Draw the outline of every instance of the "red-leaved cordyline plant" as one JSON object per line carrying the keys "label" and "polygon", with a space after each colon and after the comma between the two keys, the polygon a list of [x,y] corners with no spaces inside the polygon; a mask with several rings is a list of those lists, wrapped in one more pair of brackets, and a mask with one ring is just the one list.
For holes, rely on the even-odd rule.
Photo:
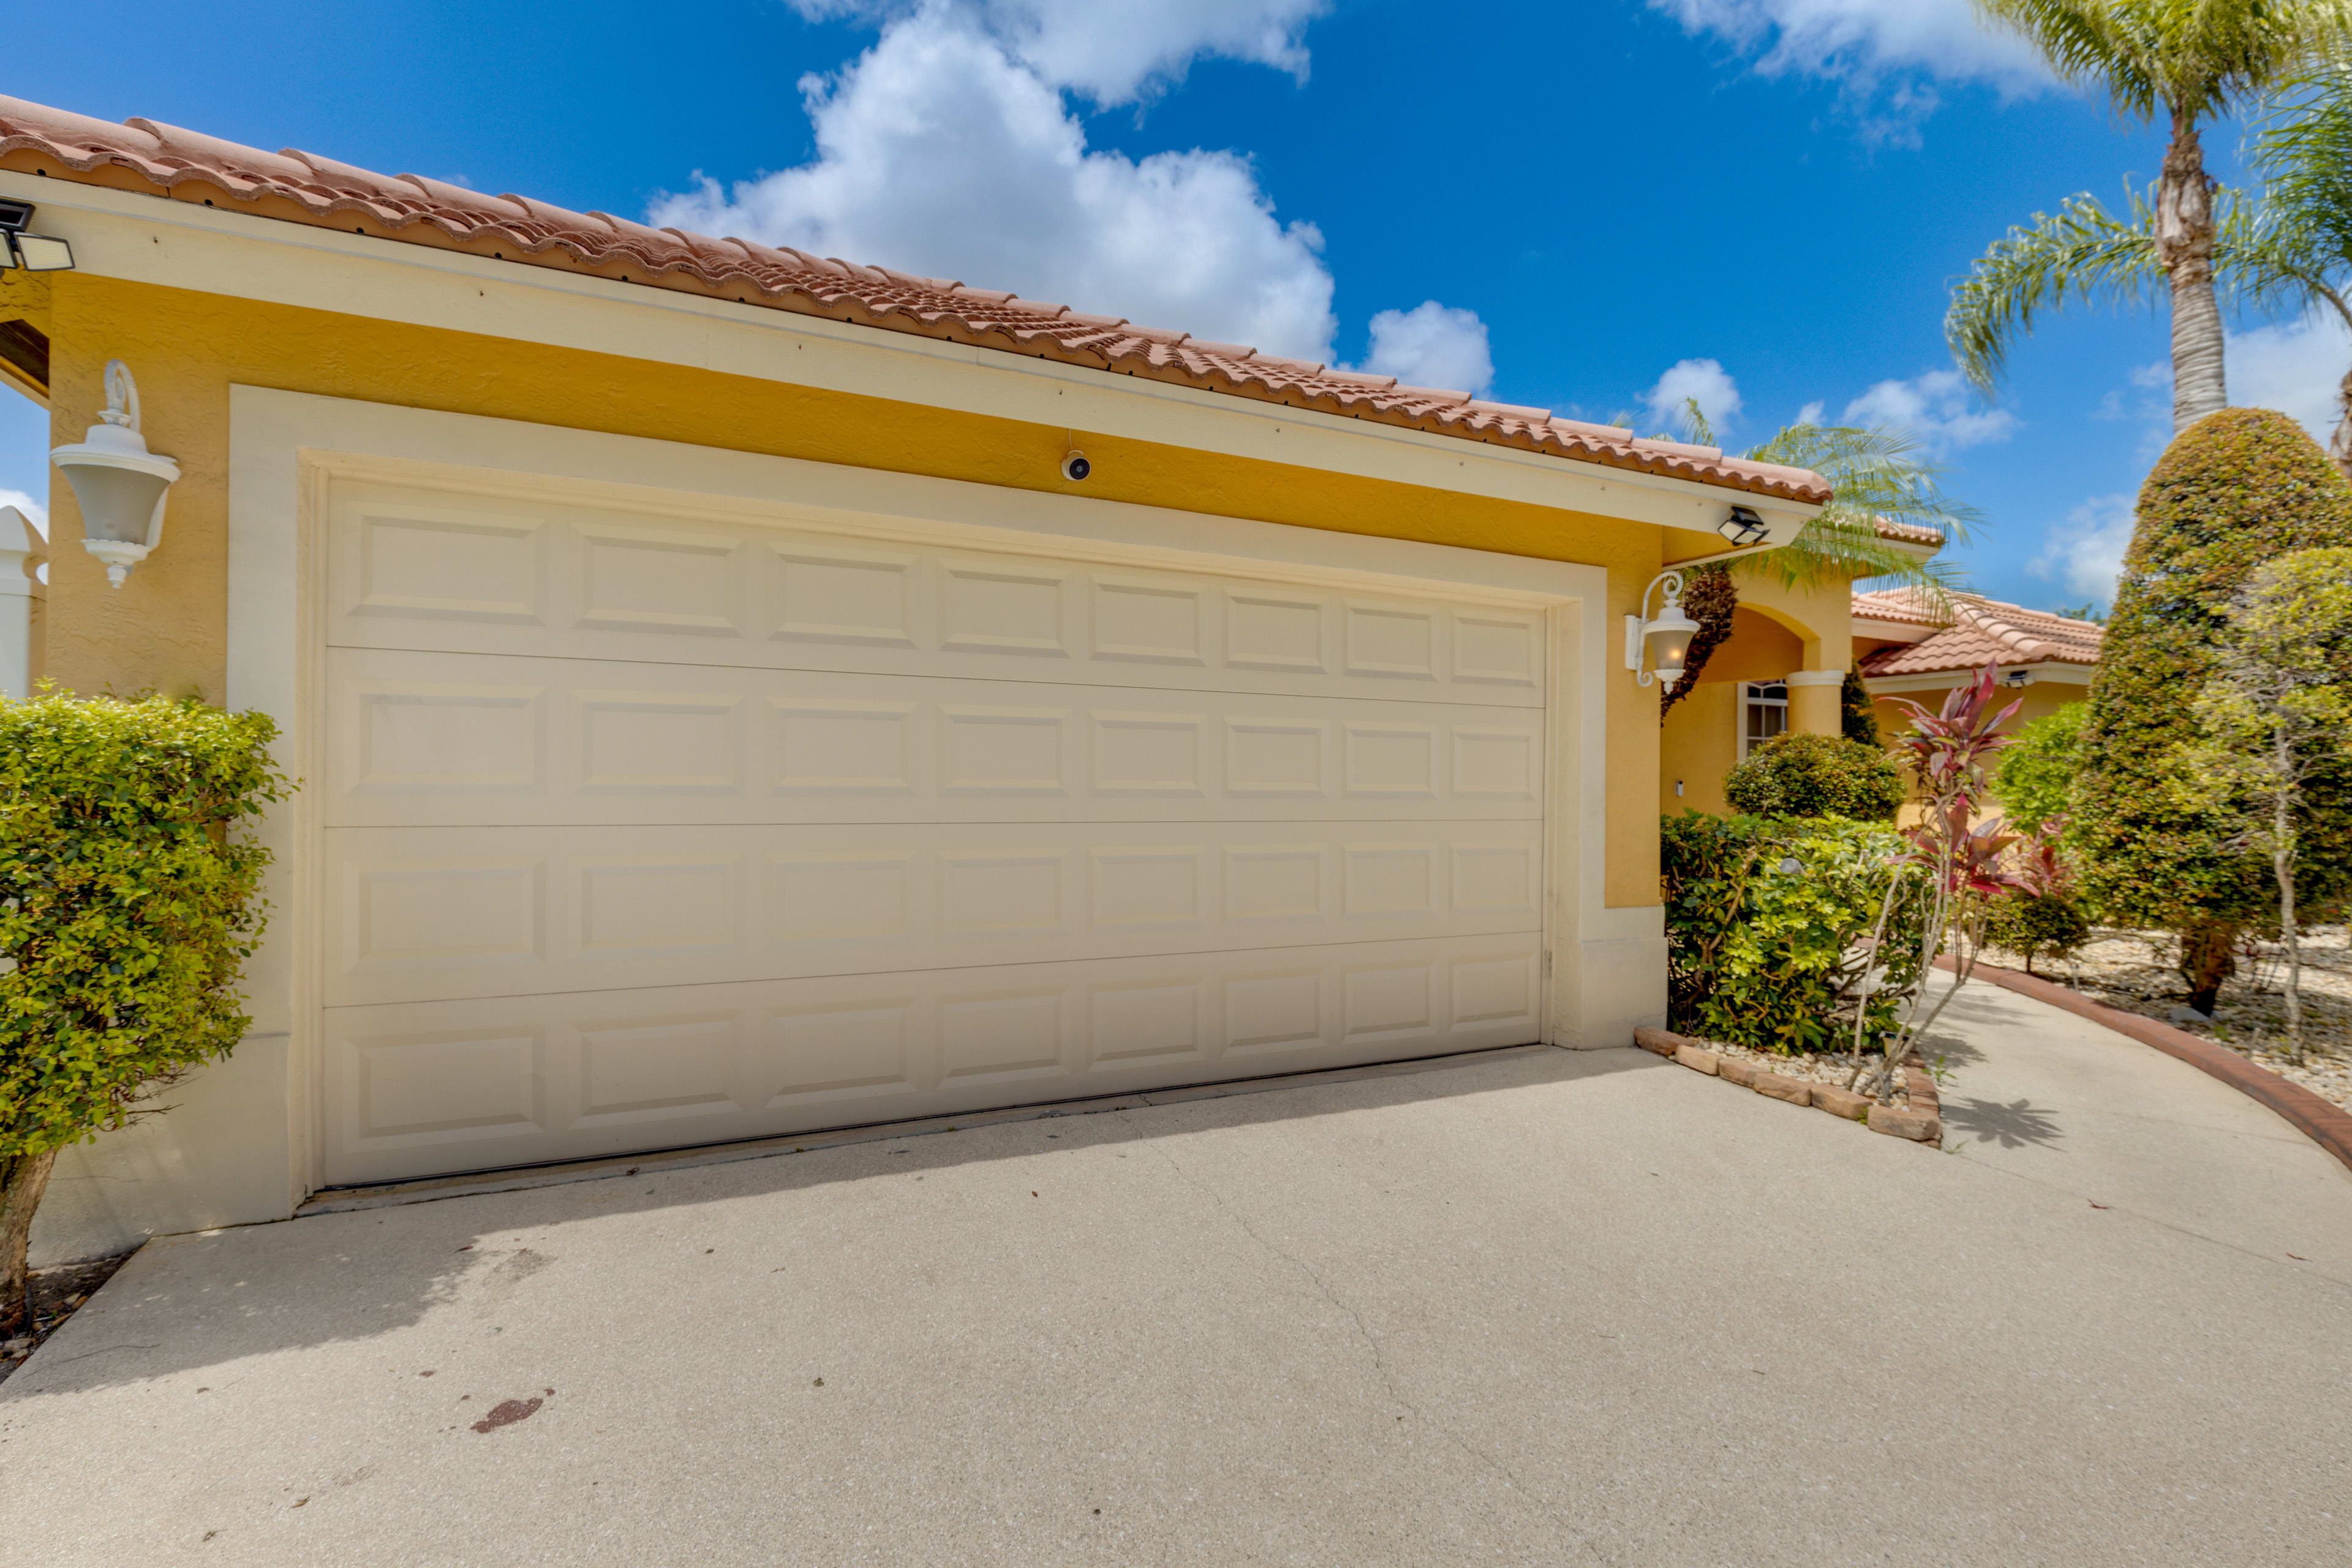
{"label": "red-leaved cordyline plant", "polygon": [[2060,857],[2060,845],[2068,818],[2063,816],[2050,817],[2026,835],[2011,862],[2015,885],[2031,897],[2047,897],[2066,893],[2073,887],[2073,875]]}
{"label": "red-leaved cordyline plant", "polygon": [[[1896,864],[1920,875],[1893,877],[1871,942],[1876,948],[1906,883],[1923,889],[1927,904],[1915,979],[1900,999],[1896,1029],[1885,1039],[1881,1060],[1866,1091],[1883,1100],[1890,1099],[1895,1068],[1970,977],[1978,956],[1990,898],[2022,882],[2003,862],[2003,852],[2016,838],[1998,817],[1979,826],[1973,821],[1987,792],[1987,761],[2011,742],[1997,731],[2018,712],[2019,701],[1993,714],[2000,674],[1998,664],[1984,667],[1969,685],[1951,691],[1937,714],[1914,702],[1902,701],[1913,718],[1910,731],[1895,738],[1894,748],[1912,766],[1922,795],[1921,820],[1902,834],[1907,844]],[[1931,1006],[1927,1001],[1934,962],[1949,934],[1954,960],[1954,984]],[[1856,1064],[1852,1084],[1864,1084],[1864,1009],[1857,1016],[1853,1051]]]}

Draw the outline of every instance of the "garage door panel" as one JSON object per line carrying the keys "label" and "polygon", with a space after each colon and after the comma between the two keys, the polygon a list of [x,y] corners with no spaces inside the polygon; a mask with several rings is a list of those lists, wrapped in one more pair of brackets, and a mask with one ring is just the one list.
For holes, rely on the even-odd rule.
{"label": "garage door panel", "polygon": [[1078,1097],[1524,1042],[1535,1030],[1537,942],[1524,935],[1030,965],[995,969],[652,988],[616,997],[597,993],[327,1009],[325,1076],[330,1183],[343,1184],[773,1135],[858,1122],[964,1111],[1012,1101]]}
{"label": "garage door panel", "polygon": [[331,1184],[402,1179],[1519,1043],[1539,1037],[1548,637],[1542,611],[1428,595],[961,547],[940,524],[865,533],[648,510],[336,481],[328,503],[319,874],[329,907],[320,950],[322,1159]]}
{"label": "garage door panel", "polygon": [[605,658],[627,661],[1027,679],[1143,687],[1197,686],[1206,673],[1223,689],[1327,696],[1425,695],[1522,708],[1543,704],[1543,618],[1535,611],[1258,583],[1215,574],[1097,566],[1018,555],[893,544],[840,534],[563,505],[537,505],[375,486],[340,486],[336,491],[326,639],[331,646]]}
{"label": "garage door panel", "polygon": [[373,649],[332,649],[329,657],[328,820],[331,825],[858,821],[1537,817],[1540,814],[1541,711],[1466,704],[763,670]]}
{"label": "garage door panel", "polygon": [[1467,824],[1003,824],[641,827],[621,840],[599,827],[343,829],[327,834],[327,876],[338,904],[327,961],[328,1003],[340,1005],[904,969],[1037,963],[1065,956],[1117,956],[1533,931],[1539,923],[1539,823]]}

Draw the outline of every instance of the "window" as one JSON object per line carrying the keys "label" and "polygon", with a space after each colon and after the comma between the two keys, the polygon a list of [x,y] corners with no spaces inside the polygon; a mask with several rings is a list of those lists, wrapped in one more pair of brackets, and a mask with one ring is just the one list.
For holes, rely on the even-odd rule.
{"label": "window", "polygon": [[1789,689],[1784,682],[1742,683],[1738,719],[1738,759],[1745,762],[1753,745],[1788,731]]}

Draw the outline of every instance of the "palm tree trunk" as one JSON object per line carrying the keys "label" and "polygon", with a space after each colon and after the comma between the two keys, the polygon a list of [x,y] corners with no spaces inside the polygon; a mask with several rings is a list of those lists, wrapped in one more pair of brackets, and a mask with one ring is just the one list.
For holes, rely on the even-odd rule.
{"label": "palm tree trunk", "polygon": [[2211,178],[2205,172],[2195,116],[2176,110],[2156,199],[2157,246],[2169,279],[2175,433],[2226,406],[2223,328],[2214,288],[2212,260],[2215,243]]}

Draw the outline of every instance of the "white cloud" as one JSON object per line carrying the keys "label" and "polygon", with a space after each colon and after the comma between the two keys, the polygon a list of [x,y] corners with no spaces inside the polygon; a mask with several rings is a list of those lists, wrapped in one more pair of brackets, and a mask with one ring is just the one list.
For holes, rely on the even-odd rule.
{"label": "white cloud", "polygon": [[29,493],[21,489],[0,488],[0,507],[14,507],[25,515],[45,541],[47,537],[47,513],[46,505]]}
{"label": "white cloud", "polygon": [[1664,430],[1685,430],[1689,402],[1695,401],[1718,437],[1726,431],[1742,410],[1743,403],[1735,380],[1716,359],[1683,359],[1664,373],[1655,385],[1642,395],[1650,414]]}
{"label": "white cloud", "polygon": [[2231,404],[2235,405],[2277,409],[2298,420],[2325,447],[2332,437],[2340,417],[2339,384],[2352,365],[2352,332],[2333,310],[2314,313],[2297,321],[2261,327],[2242,334],[2230,334],[2225,346],[2225,363]]}
{"label": "white cloud", "polygon": [[1330,0],[1121,0],[1115,20],[1106,16],[1101,0],[788,0],[794,9],[812,19],[845,18],[884,25],[927,12],[958,9],[1053,87],[1078,91],[1104,107],[1150,98],[1181,81],[1193,58],[1214,56],[1272,67],[1304,81],[1310,61],[1302,39],[1307,26],[1329,9]]}
{"label": "white cloud", "polygon": [[[2332,438],[2341,415],[2339,384],[2352,365],[2352,332],[2333,311],[2314,311],[2300,319],[2225,335],[2227,392],[2231,406],[2273,408],[2294,418],[2325,447]],[[2128,372],[2129,394],[2119,388],[2105,395],[2096,412],[2101,418],[2136,420],[2142,427],[2137,456],[2151,464],[2172,440],[2172,372],[2168,361],[2158,361]]]}
{"label": "white cloud", "polygon": [[1423,387],[1466,391],[1481,396],[1491,385],[1494,373],[1487,328],[1475,311],[1444,306],[1433,299],[1408,311],[1391,310],[1379,312],[1370,321],[1370,351],[1360,369]]}
{"label": "white cloud", "polygon": [[2037,577],[2060,577],[2070,592],[2104,604],[2111,603],[2134,528],[2133,498],[2124,494],[2112,494],[2091,499],[2072,510],[2065,521],[2047,532],[2042,548],[2029,567]]}
{"label": "white cloud", "polygon": [[1939,456],[1972,446],[2007,438],[2017,426],[2017,419],[2005,410],[1975,407],[1967,384],[1956,371],[1932,371],[1909,380],[1882,380],[1848,404],[1840,418],[1843,425],[1865,427],[1891,426],[1911,431],[1930,456]]}
{"label": "white cloud", "polygon": [[2017,37],[1980,25],[1969,0],[1647,0],[1651,7],[1677,20],[1689,34],[1711,34],[1754,58],[1759,75],[1797,75],[1834,81],[1875,105],[1864,122],[1871,134],[1899,140],[1913,140],[1916,122],[1937,107],[1937,84],[1985,83],[2009,97],[2038,90],[2053,79],[2034,50]]}
{"label": "white cloud", "polygon": [[[1164,152],[1139,160],[1087,148],[1084,127],[1066,110],[1055,79],[1017,58],[971,6],[929,3],[888,21],[876,45],[838,72],[801,80],[819,153],[814,162],[720,189],[714,181],[654,204],[652,223],[747,237],[993,288],[1318,362],[1330,359],[1332,282],[1314,225],[1280,222],[1246,159],[1226,152]],[[1065,64],[1055,68],[1108,93],[1135,79],[1127,66]],[[1171,25],[1147,54],[1160,61],[1185,37]],[[1076,15],[1071,7],[1032,0],[1027,14]],[[1274,27],[1286,7],[1266,3],[1253,12]],[[1153,4],[1138,14],[1161,19],[1179,8]],[[1222,3],[1206,7],[1221,18],[1250,9]],[[1191,48],[1213,47],[1196,26]]]}

